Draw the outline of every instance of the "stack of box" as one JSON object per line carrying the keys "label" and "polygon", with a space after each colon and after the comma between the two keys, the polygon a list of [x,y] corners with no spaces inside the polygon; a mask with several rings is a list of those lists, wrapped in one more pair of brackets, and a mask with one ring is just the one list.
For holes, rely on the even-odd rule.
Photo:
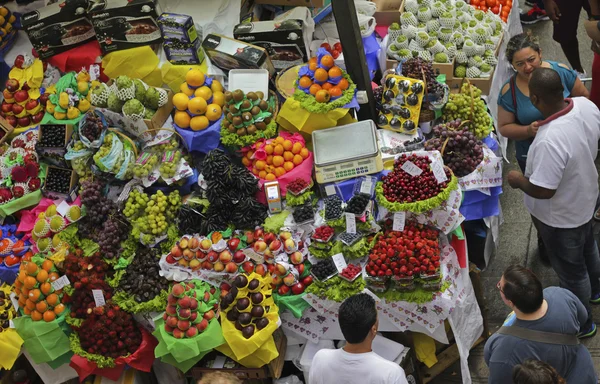
{"label": "stack of box", "polygon": [[205,57],[201,44],[203,36],[199,36],[194,24],[193,20],[190,16],[170,13],[163,13],[158,20],[164,41],[163,46],[167,59],[170,63],[183,65],[192,64],[201,64]]}

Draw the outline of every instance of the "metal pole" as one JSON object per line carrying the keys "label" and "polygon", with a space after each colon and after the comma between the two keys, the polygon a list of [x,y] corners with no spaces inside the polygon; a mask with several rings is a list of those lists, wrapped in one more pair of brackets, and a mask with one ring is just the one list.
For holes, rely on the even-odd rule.
{"label": "metal pole", "polygon": [[370,119],[376,121],[377,116],[369,72],[364,51],[360,29],[358,22],[354,0],[332,0],[332,8],[342,46],[343,53],[346,70],[356,85],[358,92],[361,92],[358,98],[361,104],[364,93],[360,91],[366,91],[367,102],[361,106],[357,113],[358,120],[365,120]]}

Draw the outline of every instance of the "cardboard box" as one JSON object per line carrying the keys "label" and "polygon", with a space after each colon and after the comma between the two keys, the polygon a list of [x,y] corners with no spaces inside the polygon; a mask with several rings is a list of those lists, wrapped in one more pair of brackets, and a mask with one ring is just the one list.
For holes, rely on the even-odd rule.
{"label": "cardboard box", "polygon": [[38,54],[39,58],[43,60],[88,42],[94,38],[95,32],[93,26],[86,13],[88,6],[88,0],[66,0],[59,3],[55,3],[31,12],[26,13],[22,17],[22,25],[28,36],[31,43]]}
{"label": "cardboard box", "polygon": [[[376,11],[373,17],[375,18],[377,25],[385,26],[389,26],[393,23],[400,23],[400,16],[404,8],[404,2],[402,1],[399,2],[395,0],[376,0]],[[391,4],[398,4],[397,8],[390,8]]]}
{"label": "cardboard box", "polygon": [[383,11],[394,11],[398,10],[403,3],[403,0],[371,0],[377,5],[377,9]]}
{"label": "cardboard box", "polygon": [[216,34],[208,34],[202,44],[206,54],[214,65],[225,71],[233,69],[267,69],[271,77],[275,74],[275,69],[265,49],[257,46]]}
{"label": "cardboard box", "polygon": [[[43,185],[41,189],[44,197],[50,198],[56,200],[60,199],[64,199],[69,203],[75,200],[77,196],[76,192],[78,183],[78,176],[76,172],[70,169],[52,166],[48,166],[47,171],[46,178]],[[46,184],[48,175],[57,170],[62,170],[66,172],[70,172],[70,180],[69,191],[68,193],[64,193],[48,189]]]}
{"label": "cardboard box", "polygon": [[[489,95],[494,75],[493,71],[492,74],[489,78],[468,78],[468,81],[473,85],[480,89],[483,95]],[[466,83],[467,79],[453,77],[451,80],[446,81],[452,93],[458,93],[463,82],[463,79]]]}
{"label": "cardboard box", "polygon": [[255,4],[268,4],[272,5],[291,6],[303,6],[311,8],[316,8],[323,7],[325,3],[325,0],[255,0]]}
{"label": "cardboard box", "polygon": [[234,29],[234,38],[238,40],[250,43],[263,48],[266,50],[274,66],[277,71],[296,65],[300,65],[308,61],[308,55],[304,40],[303,21],[298,19],[289,19],[282,21],[267,21],[238,24]]}
{"label": "cardboard box", "polygon": [[[162,13],[158,19],[158,24],[161,30],[162,35],[165,42],[172,40],[174,40],[189,44],[194,43],[199,36],[191,16],[171,13]],[[199,40],[202,40],[201,35]]]}
{"label": "cardboard box", "polygon": [[90,5],[89,14],[96,33],[96,37],[104,54],[120,50],[156,44],[162,42],[162,35],[157,22],[157,13],[154,2],[150,0],[98,0]]}
{"label": "cardboard box", "polygon": [[454,76],[454,64],[455,62],[454,57],[450,63],[432,63],[433,70],[435,71],[439,70],[439,74],[444,74],[446,77],[446,79],[452,79]]}
{"label": "cardboard box", "polygon": [[[63,158],[67,151],[67,146],[71,139],[74,128],[72,124],[46,124],[44,125],[40,125],[39,130],[39,136],[38,143],[36,146],[36,152],[44,161],[52,165],[63,168],[70,168],[70,162]],[[38,144],[42,142],[45,131],[49,126],[58,126],[63,128],[65,132],[65,140],[62,147],[43,147]]]}
{"label": "cardboard box", "polygon": [[162,128],[172,112],[174,107],[173,102],[173,92],[169,89],[165,89],[168,94],[168,100],[166,104],[159,108],[156,112],[152,117],[152,119],[143,119],[148,129],[158,129]]}
{"label": "cardboard box", "polygon": [[179,65],[196,64],[200,64],[205,60],[205,55],[201,45],[201,39],[197,39],[192,43],[182,43],[176,40],[171,40],[163,42],[163,47],[167,60],[172,64]]}
{"label": "cardboard box", "polygon": [[4,118],[0,117],[0,144],[4,143],[8,138],[8,136],[12,133],[14,129]]}

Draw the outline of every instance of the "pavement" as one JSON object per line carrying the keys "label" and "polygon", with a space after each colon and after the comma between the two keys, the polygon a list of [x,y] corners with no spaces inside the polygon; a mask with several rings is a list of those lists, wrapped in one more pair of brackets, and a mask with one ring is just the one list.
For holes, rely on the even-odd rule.
{"label": "pavement", "polygon": [[[529,215],[523,203],[523,192],[513,189],[504,181],[503,192],[500,198],[504,221],[500,229],[499,244],[487,267],[481,274],[485,301],[484,305],[491,332],[496,331],[510,311],[502,301],[496,287],[504,269],[511,264],[522,264],[535,271],[545,287],[558,285],[558,279],[551,267],[543,265],[537,255],[537,234]],[[530,29],[539,39],[544,59],[569,64],[559,45],[552,40],[552,21],[544,21],[528,26],[524,26],[524,30]],[[469,362],[473,384],[486,384],[489,372],[483,358],[484,342],[470,352]],[[590,47],[591,42],[582,25],[586,12],[582,12],[578,36],[582,64],[590,77],[593,57]],[[460,366],[456,363],[432,381],[431,384],[441,384],[462,383]],[[600,333],[596,337],[582,341],[591,353],[597,372],[600,372]],[[511,170],[518,169],[515,158],[514,142],[510,142],[507,150],[509,163],[504,163],[503,172],[504,176]],[[600,305],[593,309],[594,318],[600,325]],[[596,236],[599,241],[600,226],[596,226]],[[600,161],[596,160],[597,166],[600,170]]]}

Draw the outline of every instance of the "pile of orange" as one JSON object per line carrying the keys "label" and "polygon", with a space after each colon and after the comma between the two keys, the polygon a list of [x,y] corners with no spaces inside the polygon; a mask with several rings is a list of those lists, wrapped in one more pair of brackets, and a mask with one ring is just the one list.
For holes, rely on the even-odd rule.
{"label": "pile of orange", "polygon": [[335,98],[341,96],[343,92],[349,87],[349,83],[347,79],[343,78],[336,84],[331,83],[330,79],[343,76],[343,72],[339,67],[335,66],[333,57],[330,55],[324,55],[321,59],[319,64],[316,57],[311,58],[308,63],[308,67],[314,74],[312,77],[308,76],[303,76],[299,78],[298,83],[300,87],[309,89],[310,94],[314,96],[317,102],[324,103],[328,102],[332,97]]}
{"label": "pile of orange", "polygon": [[512,8],[513,0],[471,0],[470,4],[474,7],[485,12],[489,10],[493,13],[500,15],[501,19],[505,22],[507,22],[510,12]]}
{"label": "pile of orange", "polygon": [[14,283],[19,305],[23,310],[25,315],[29,315],[33,321],[42,321],[51,322],[61,315],[66,309],[65,305],[61,303],[62,290],[55,291],[51,283],[60,277],[54,263],[48,259],[44,259],[41,264],[37,264],[33,261],[22,261],[17,278]]}
{"label": "pile of orange", "polygon": [[253,159],[254,152],[250,151],[242,158],[242,163],[251,169],[253,174],[264,180],[270,181],[275,180],[280,177],[291,171],[309,157],[309,150],[300,142],[295,143],[280,136],[272,140],[268,141],[264,148],[268,158],[264,160]]}
{"label": "pile of orange", "polygon": [[209,126],[211,122],[217,121],[222,115],[222,108],[225,103],[223,88],[219,81],[213,80],[209,88],[207,84],[205,75],[200,71],[196,69],[190,69],[186,75],[186,81],[180,85],[180,91],[173,96],[173,102],[175,110],[173,119],[176,125],[181,128],[187,128],[196,131],[204,130]]}

